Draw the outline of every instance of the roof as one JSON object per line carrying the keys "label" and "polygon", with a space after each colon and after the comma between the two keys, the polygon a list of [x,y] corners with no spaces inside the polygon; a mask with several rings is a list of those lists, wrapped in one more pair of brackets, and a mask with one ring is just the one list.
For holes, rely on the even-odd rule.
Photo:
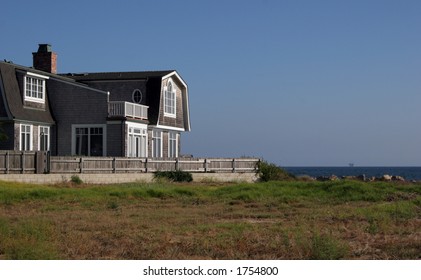
{"label": "roof", "polygon": [[35,69],[25,67],[10,63],[0,62],[0,72],[1,86],[0,91],[4,93],[5,109],[10,112],[11,116],[13,119],[44,123],[54,123],[53,119],[50,112],[48,100],[48,96],[46,94],[45,105],[45,110],[33,109],[24,107],[22,98],[22,94],[19,85],[16,73],[17,70],[25,71],[29,71],[35,73],[40,73],[45,75],[45,72],[35,70]]}
{"label": "roof", "polygon": [[126,72],[109,72],[87,73],[75,73],[61,74],[61,76],[66,77],[82,82],[86,81],[105,80],[130,80],[145,79],[153,77],[162,77],[174,72],[176,70],[166,70],[162,71],[148,71]]}

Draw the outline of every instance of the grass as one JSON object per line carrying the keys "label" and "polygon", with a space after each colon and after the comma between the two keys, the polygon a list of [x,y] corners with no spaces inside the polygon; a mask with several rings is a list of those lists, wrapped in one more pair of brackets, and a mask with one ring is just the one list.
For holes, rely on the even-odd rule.
{"label": "grass", "polygon": [[353,181],[326,182],[272,181],[253,184],[173,183],[163,181],[154,183],[134,183],[115,185],[66,184],[47,186],[0,182],[0,259],[417,259],[421,257],[421,184],[369,183]]}

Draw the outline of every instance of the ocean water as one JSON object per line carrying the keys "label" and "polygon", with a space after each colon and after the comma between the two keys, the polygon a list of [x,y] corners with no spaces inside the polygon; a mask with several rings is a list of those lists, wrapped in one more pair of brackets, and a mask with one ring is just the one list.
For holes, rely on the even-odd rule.
{"label": "ocean water", "polygon": [[373,177],[380,177],[386,174],[393,176],[401,176],[407,180],[414,180],[421,181],[421,167],[282,167],[287,171],[297,176],[302,175],[307,175],[313,177],[324,176],[328,176],[335,175],[339,177],[344,176],[356,176],[364,174],[367,178]]}

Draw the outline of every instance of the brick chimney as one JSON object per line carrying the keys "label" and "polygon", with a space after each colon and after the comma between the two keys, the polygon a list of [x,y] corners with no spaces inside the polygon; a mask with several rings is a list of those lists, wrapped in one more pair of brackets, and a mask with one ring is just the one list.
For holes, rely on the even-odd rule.
{"label": "brick chimney", "polygon": [[35,69],[56,74],[57,74],[57,54],[53,52],[50,44],[39,44],[39,46],[38,51],[33,53],[33,66]]}

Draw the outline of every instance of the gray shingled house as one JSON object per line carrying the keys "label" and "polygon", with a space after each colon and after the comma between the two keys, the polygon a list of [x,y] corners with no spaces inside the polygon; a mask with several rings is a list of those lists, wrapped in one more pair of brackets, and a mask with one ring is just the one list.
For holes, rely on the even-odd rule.
{"label": "gray shingled house", "polygon": [[33,67],[26,67],[7,62],[0,62],[0,116],[1,128],[8,138],[0,142],[0,150],[41,151],[50,151],[52,155],[116,156],[170,158],[178,157],[180,153],[180,132],[190,131],[188,92],[188,86],[175,70],[163,71],[66,74],[57,74],[56,62],[57,56],[48,44],[40,44],[37,52],[33,53]]}

